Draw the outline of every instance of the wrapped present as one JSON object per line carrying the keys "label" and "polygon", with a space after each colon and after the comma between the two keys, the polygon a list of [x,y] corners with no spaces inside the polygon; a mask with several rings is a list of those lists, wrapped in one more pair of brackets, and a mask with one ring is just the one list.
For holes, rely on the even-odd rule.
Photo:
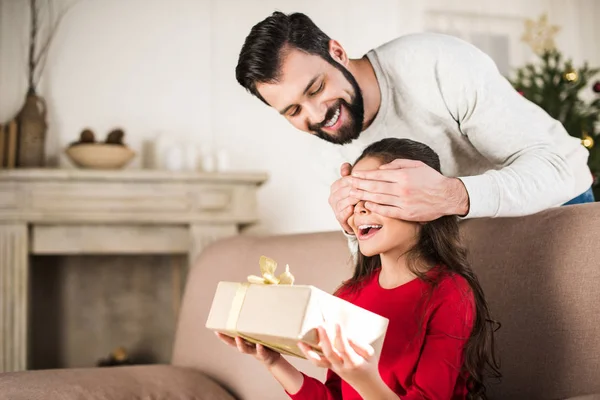
{"label": "wrapped present", "polygon": [[323,325],[333,326],[339,323],[347,337],[358,343],[369,344],[373,346],[376,352],[380,351],[388,324],[387,319],[310,285],[294,285],[294,278],[287,265],[285,271],[279,276],[274,275],[278,264],[273,260],[263,256],[260,260],[261,276],[250,275],[246,282],[219,282],[205,327],[232,337],[239,336],[252,343],[259,343],[280,353],[304,358],[302,351],[296,345],[300,341],[310,346],[318,353],[322,354],[318,346],[317,327]]}

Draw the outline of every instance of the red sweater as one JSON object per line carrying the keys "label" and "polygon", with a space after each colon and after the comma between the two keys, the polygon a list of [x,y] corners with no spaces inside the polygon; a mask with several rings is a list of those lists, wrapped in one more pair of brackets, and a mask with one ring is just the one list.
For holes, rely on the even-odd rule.
{"label": "red sweater", "polygon": [[[383,380],[402,400],[425,399],[456,400],[465,399],[467,394],[465,375],[460,373],[464,361],[463,350],[472,329],[475,311],[472,292],[465,279],[457,275],[443,275],[437,287],[431,292],[429,285],[418,278],[394,289],[383,289],[379,284],[379,269],[359,291],[351,294],[341,292],[340,297],[354,304],[390,319],[379,362],[379,371]],[[289,396],[294,400],[357,400],[362,399],[355,390],[332,371],[328,369],[326,384],[304,374],[304,382],[298,393]]]}

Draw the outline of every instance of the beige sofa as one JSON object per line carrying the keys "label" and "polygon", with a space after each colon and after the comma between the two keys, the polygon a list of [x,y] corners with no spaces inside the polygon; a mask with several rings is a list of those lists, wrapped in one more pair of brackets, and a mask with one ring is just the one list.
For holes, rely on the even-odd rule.
{"label": "beige sofa", "polygon": [[[600,368],[600,203],[559,208],[523,218],[468,221],[463,224],[463,231],[470,248],[472,261],[486,291],[493,314],[503,325],[497,336],[504,377],[501,382],[492,384],[489,389],[491,399],[558,399],[571,398],[600,399]],[[259,238],[239,237],[219,242],[205,250],[190,274],[179,322],[171,365],[69,370],[32,371],[0,375],[0,399],[142,399],[257,400],[286,399],[285,394],[258,363],[222,344],[204,326],[216,284],[220,280],[244,280],[247,275],[257,272],[259,256],[264,254],[278,260],[282,264],[289,263],[299,283],[314,284],[326,290],[332,291],[351,271],[350,258],[344,237],[339,232]],[[311,368],[302,360],[295,360],[294,364],[321,378],[324,372]]]}

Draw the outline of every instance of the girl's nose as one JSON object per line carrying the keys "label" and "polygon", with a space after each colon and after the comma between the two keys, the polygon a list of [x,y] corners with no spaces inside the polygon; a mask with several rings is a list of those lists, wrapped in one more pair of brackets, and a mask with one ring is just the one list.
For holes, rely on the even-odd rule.
{"label": "girl's nose", "polygon": [[354,212],[356,214],[367,214],[370,212],[366,209],[365,204],[365,202],[361,200],[355,205]]}

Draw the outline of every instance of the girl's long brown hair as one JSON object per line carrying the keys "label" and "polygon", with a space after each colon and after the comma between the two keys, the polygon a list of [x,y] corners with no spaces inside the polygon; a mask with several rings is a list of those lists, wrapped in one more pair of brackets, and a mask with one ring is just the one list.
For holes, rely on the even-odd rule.
{"label": "girl's long brown hair", "polygon": [[[464,363],[462,372],[467,377],[468,399],[486,399],[484,380],[487,376],[501,378],[494,343],[494,332],[500,324],[491,319],[490,312],[481,286],[468,261],[467,251],[460,238],[457,216],[444,216],[423,225],[416,245],[408,254],[408,266],[411,272],[434,288],[443,274],[428,275],[420,268],[423,264],[440,266],[445,272],[459,275],[467,281],[472,291],[475,308],[475,318],[472,331],[464,349]],[[373,157],[385,164],[397,159],[407,159],[420,161],[441,173],[439,157],[432,149],[421,143],[406,139],[387,138],[372,144],[366,148],[354,164],[366,157]],[[356,265],[352,278],[345,282],[340,289],[357,289],[375,271],[382,266],[379,255],[368,257],[359,252]]]}

